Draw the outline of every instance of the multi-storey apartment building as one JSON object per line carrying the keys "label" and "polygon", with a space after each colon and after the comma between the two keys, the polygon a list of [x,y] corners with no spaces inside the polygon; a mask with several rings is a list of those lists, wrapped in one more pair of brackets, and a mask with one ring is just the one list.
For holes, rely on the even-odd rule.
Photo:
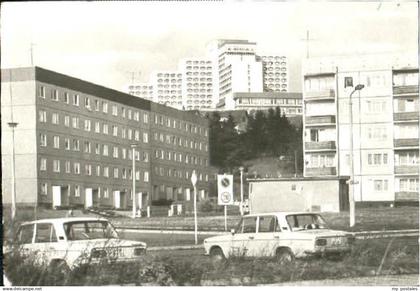
{"label": "multi-storey apartment building", "polygon": [[266,55],[261,57],[263,64],[263,73],[264,91],[273,92],[288,92],[289,77],[288,74],[288,65],[286,56]]}
{"label": "multi-storey apartment building", "polygon": [[183,104],[182,89],[182,80],[183,74],[179,71],[158,71],[151,74],[151,83],[154,89],[153,94],[153,101],[157,103],[162,104],[173,107],[178,109],[182,109]]}
{"label": "multi-storey apartment building", "polygon": [[266,110],[270,108],[280,107],[281,113],[289,117],[289,116],[302,115],[302,93],[268,92],[257,93],[249,92],[238,92],[233,94],[233,107],[228,109],[235,110],[245,110],[249,112],[255,110]]}
{"label": "multi-storey apartment building", "polygon": [[227,109],[232,108],[231,103],[233,103],[233,92],[263,92],[263,65],[261,59],[256,56],[256,43],[245,40],[231,40],[221,39],[213,42],[208,46],[209,54],[214,62],[214,75],[217,75],[218,89],[217,93],[218,99],[218,104],[224,103]]}
{"label": "multi-storey apartment building", "polygon": [[[329,60],[310,60],[304,69],[304,175],[308,177],[313,176],[347,176],[354,173],[354,193],[356,202],[397,202],[418,201],[419,186],[419,106],[418,83],[418,67],[416,59],[411,60],[402,56],[394,57],[381,55]],[[355,90],[358,84],[364,85],[363,89]]]}
{"label": "multi-storey apartment building", "polygon": [[211,59],[196,58],[182,59],[179,64],[179,69],[183,74],[182,85],[183,109],[190,110],[207,109],[212,108],[213,100],[213,67]]}
{"label": "multi-storey apartment building", "polygon": [[[192,170],[196,171],[199,178],[197,188],[202,198],[207,195],[209,174],[208,161],[208,120],[194,114],[177,110],[123,93],[38,67],[34,68],[2,69],[1,113],[2,117],[2,189],[3,203],[11,203],[12,157],[15,161],[17,203],[56,206],[108,206],[118,208],[126,208],[133,204],[132,185],[132,171],[133,147],[135,147],[135,165],[136,193],[143,192],[142,206],[150,205],[154,200],[165,198],[188,204],[191,199],[191,184],[189,180]],[[12,132],[8,125],[11,121],[19,123],[14,131],[15,141],[12,145]],[[13,147],[16,155],[11,155]]]}
{"label": "multi-storey apartment building", "polygon": [[124,91],[131,95],[134,95],[143,99],[153,101],[154,94],[153,93],[153,85],[152,85],[148,83],[137,83],[135,84],[131,84],[126,87]]}

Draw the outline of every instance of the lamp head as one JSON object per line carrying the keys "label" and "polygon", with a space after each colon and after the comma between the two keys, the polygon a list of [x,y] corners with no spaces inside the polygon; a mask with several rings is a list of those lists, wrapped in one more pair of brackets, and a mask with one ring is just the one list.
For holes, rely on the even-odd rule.
{"label": "lamp head", "polygon": [[365,86],[362,84],[358,84],[357,86],[356,84],[355,90],[362,90]]}

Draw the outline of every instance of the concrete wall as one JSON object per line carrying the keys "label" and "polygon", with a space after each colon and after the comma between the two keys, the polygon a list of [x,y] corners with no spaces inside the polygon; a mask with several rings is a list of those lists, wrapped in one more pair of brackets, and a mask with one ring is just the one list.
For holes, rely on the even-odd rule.
{"label": "concrete wall", "polygon": [[[5,204],[11,203],[11,185],[12,181],[11,174],[12,152],[12,132],[7,123],[12,121],[11,115],[13,110],[13,121],[19,123],[15,129],[14,139],[15,155],[16,198],[16,203],[32,204],[37,202],[37,161],[36,157],[37,153],[36,120],[35,99],[35,82],[31,81],[7,82],[7,79],[2,81],[1,90],[1,129],[2,135],[1,139],[2,169],[2,199]],[[15,76],[12,76],[13,81]]]}
{"label": "concrete wall", "polygon": [[324,180],[320,181],[308,180],[298,180],[296,181],[272,181],[250,182],[249,194],[250,200],[251,213],[282,211],[317,211],[340,212],[339,185],[339,180]]}

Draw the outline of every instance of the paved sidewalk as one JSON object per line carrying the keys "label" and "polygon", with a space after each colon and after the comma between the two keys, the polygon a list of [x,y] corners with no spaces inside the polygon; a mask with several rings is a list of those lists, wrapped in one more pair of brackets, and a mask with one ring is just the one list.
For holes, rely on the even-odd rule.
{"label": "paved sidewalk", "polygon": [[328,279],[324,280],[298,281],[294,282],[278,283],[274,284],[264,285],[262,286],[419,286],[419,274],[413,274],[411,275],[397,275],[365,277],[359,277],[339,279],[329,280]]}

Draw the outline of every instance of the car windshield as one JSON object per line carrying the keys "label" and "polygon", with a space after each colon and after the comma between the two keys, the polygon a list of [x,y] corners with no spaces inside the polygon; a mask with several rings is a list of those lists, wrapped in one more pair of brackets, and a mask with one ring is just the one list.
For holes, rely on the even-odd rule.
{"label": "car windshield", "polygon": [[103,239],[118,238],[118,235],[113,226],[109,222],[105,221],[78,221],[76,222],[69,222],[64,224],[64,229],[68,240],[84,240],[99,239]]}
{"label": "car windshield", "polygon": [[298,231],[316,229],[327,229],[328,227],[324,219],[323,219],[321,215],[317,214],[296,214],[292,215],[287,215],[286,218],[287,221],[291,230],[294,231]]}

